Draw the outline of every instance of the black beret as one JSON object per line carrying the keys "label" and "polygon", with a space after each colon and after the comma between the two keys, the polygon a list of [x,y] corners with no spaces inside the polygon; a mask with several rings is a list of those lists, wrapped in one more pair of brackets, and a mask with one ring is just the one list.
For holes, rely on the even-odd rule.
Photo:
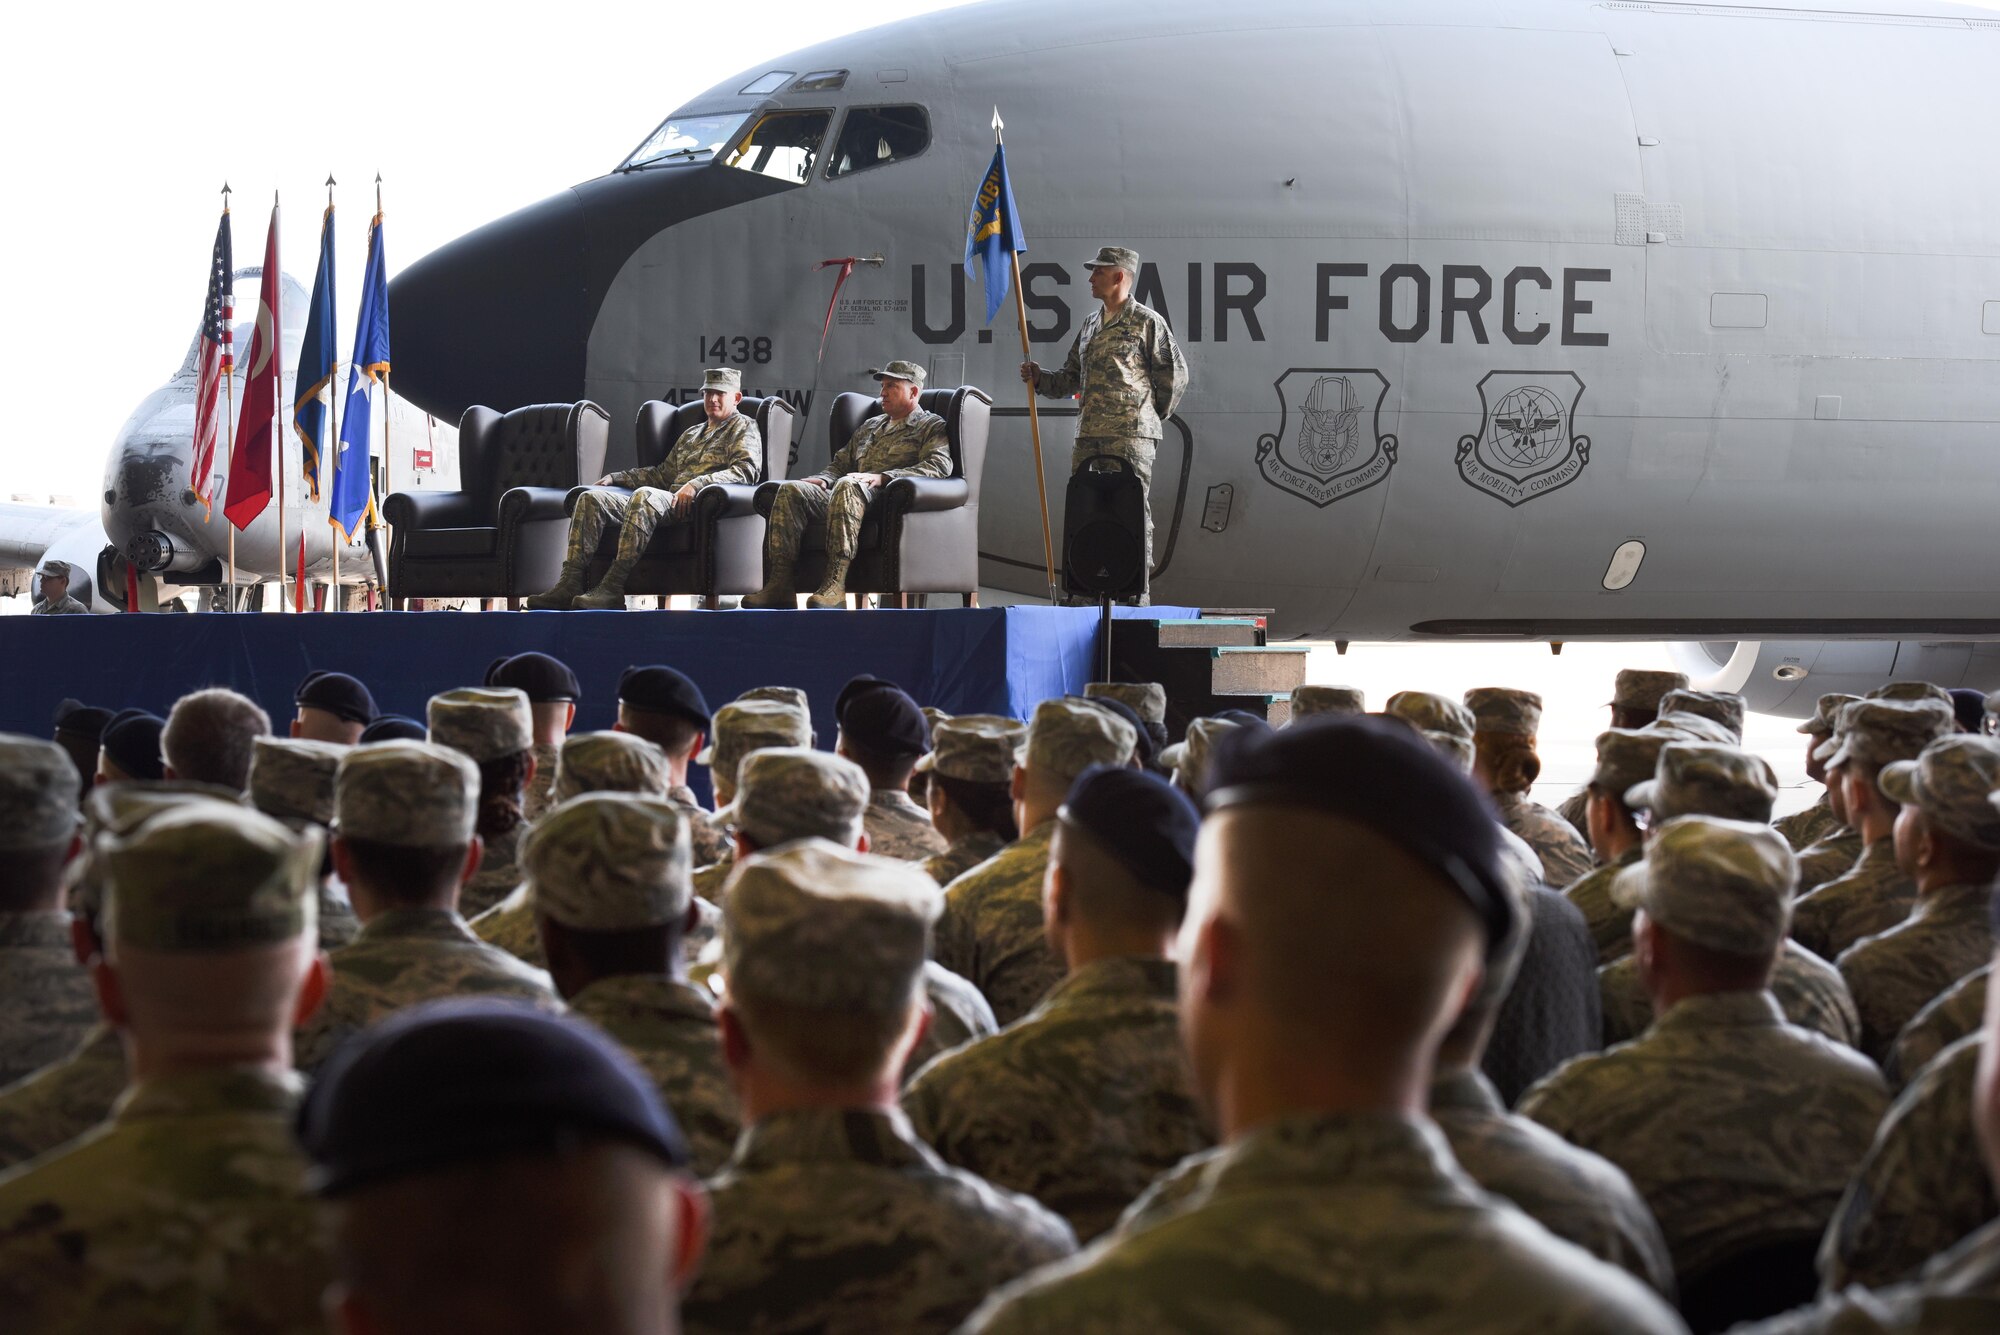
{"label": "black beret", "polygon": [[886,757],[918,757],[930,749],[929,723],[914,700],[905,691],[891,683],[870,678],[863,684],[859,678],[844,687],[836,703],[835,714],[842,733],[870,753]]}
{"label": "black beret", "polygon": [[640,710],[684,717],[706,731],[711,725],[711,711],[699,687],[683,673],[664,665],[628,667],[621,675],[618,686],[618,699],[621,704]]}
{"label": "black beret", "polygon": [[529,651],[514,656],[495,659],[486,672],[483,683],[487,687],[513,687],[523,691],[531,703],[537,704],[580,701],[581,697],[579,680],[567,665],[550,655]]}
{"label": "black beret", "polygon": [[366,684],[347,674],[322,670],[308,673],[299,683],[294,699],[295,706],[321,709],[348,723],[369,724],[379,715],[376,703]]}
{"label": "black beret", "polygon": [[837,720],[854,697],[866,691],[895,684],[871,674],[864,673],[851,678],[841,689],[835,699],[834,708],[835,716]]}
{"label": "black beret", "polygon": [[1963,733],[1980,734],[1986,710],[1984,693],[1966,688],[1953,688],[1948,693],[1951,698],[1958,730]]}
{"label": "black beret", "polygon": [[1226,709],[1209,716],[1218,720],[1230,722],[1257,732],[1271,732],[1269,721],[1248,711],[1240,709]]}
{"label": "black beret", "polygon": [[454,999],[405,1008],[340,1045],[309,1092],[297,1116],[297,1137],[311,1164],[307,1182],[319,1195],[330,1196],[431,1169],[518,1154],[555,1153],[587,1140],[614,1139],[651,1152],[671,1168],[689,1164],[686,1142],[651,1081],[616,1044],[591,1027],[513,1001]]}
{"label": "black beret", "polygon": [[1211,761],[1206,808],[1210,813],[1238,806],[1281,805],[1304,807],[1355,821],[1438,870],[1468,902],[1486,926],[1489,952],[1507,940],[1515,915],[1494,812],[1483,795],[1416,732],[1396,719],[1328,716],[1309,718],[1280,731],[1240,728],[1223,739]]}
{"label": "black beret", "polygon": [[429,737],[425,723],[402,715],[385,714],[379,716],[362,731],[359,743],[368,744],[397,740],[425,741]]}
{"label": "black beret", "polygon": [[1074,781],[1058,814],[1064,822],[1089,834],[1128,872],[1144,886],[1185,902],[1191,881],[1199,815],[1190,800],[1172,783],[1150,772],[1134,768],[1097,765],[1087,769]]}
{"label": "black beret", "polygon": [[1153,732],[1133,708],[1121,700],[1106,696],[1070,696],[1074,700],[1113,712],[1131,724],[1136,734],[1135,753],[1143,769],[1154,770],[1156,757],[1156,743]]}
{"label": "black beret", "polygon": [[161,737],[166,723],[162,718],[140,709],[127,709],[113,716],[106,724],[100,739],[100,751],[125,775],[138,780],[159,781],[165,777],[161,749]]}
{"label": "black beret", "polygon": [[100,707],[85,705],[73,698],[62,700],[54,712],[54,731],[59,735],[68,735],[92,741],[100,741],[104,731],[114,716],[113,711]]}

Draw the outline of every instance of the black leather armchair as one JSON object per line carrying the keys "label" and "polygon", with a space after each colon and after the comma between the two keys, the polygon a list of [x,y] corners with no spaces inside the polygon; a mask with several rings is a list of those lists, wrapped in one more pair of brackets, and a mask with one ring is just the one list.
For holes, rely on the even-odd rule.
{"label": "black leather armchair", "polygon": [[[936,592],[959,592],[967,606],[975,605],[978,585],[978,529],[980,486],[990,422],[991,398],[976,386],[923,391],[918,407],[944,417],[953,461],[952,474],[945,478],[896,478],[885,485],[869,504],[846,585],[849,593],[895,595]],[[881,400],[852,392],[838,395],[830,410],[829,457],[843,448],[864,420],[883,411]],[[825,573],[824,525],[814,524],[803,535],[794,578],[801,591],[817,588]],[[768,517],[777,494],[777,484],[768,481],[756,490],[757,513]]]}
{"label": "black leather armchair", "polygon": [[[626,582],[626,593],[645,595],[697,594],[713,603],[719,595],[751,593],[763,584],[762,557],[766,518],[753,504],[758,484],[713,484],[696,493],[692,517],[684,521],[662,523]],[[641,406],[635,425],[637,466],[660,463],[681,434],[705,417],[701,398],[676,406],[652,399]],[[762,439],[762,479],[784,479],[797,421],[792,405],[778,397],[741,399],[737,411],[755,421]],[[586,572],[585,587],[595,587],[616,554],[617,531],[605,532]],[[577,501],[588,489],[631,493],[617,488],[577,487],[566,498],[565,511],[573,515]]]}
{"label": "black leather armchair", "polygon": [[575,403],[531,405],[502,414],[482,405],[469,408],[461,419],[459,441],[460,491],[450,492],[403,491],[386,497],[382,514],[393,530],[387,567],[392,606],[401,608],[409,598],[506,598],[513,607],[520,597],[549,588],[558,578],[566,550],[566,496],[580,480],[602,475],[608,440],[608,415],[600,405],[587,400]]}

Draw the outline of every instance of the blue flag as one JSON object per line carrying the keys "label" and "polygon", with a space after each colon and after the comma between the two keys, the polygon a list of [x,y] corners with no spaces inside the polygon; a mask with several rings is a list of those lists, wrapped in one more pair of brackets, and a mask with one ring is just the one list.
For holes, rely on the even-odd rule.
{"label": "blue flag", "polygon": [[325,428],[325,409],[318,394],[330,384],[337,370],[337,337],[335,304],[334,209],[330,202],[324,213],[319,261],[309,305],[309,314],[295,380],[294,426],[304,446],[304,475],[310,500],[319,501]]}
{"label": "blue flag", "polygon": [[1028,250],[1009,180],[1003,144],[998,146],[973,202],[968,227],[964,264],[969,273],[976,257],[982,260],[987,304],[986,323],[991,323],[1009,292],[1011,273],[1010,252],[1022,253]]}
{"label": "blue flag", "polygon": [[383,220],[379,212],[371,223],[363,289],[339,443],[333,466],[329,521],[341,530],[346,540],[352,542],[372,504],[369,470],[369,443],[371,420],[370,386],[390,371],[390,328],[383,241]]}

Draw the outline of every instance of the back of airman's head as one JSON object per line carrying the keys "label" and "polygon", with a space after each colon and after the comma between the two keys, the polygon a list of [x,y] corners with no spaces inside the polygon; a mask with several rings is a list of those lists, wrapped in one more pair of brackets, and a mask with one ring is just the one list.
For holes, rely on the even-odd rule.
{"label": "back of airman's head", "polygon": [[1321,715],[1352,716],[1366,713],[1365,694],[1360,688],[1345,686],[1314,685],[1300,685],[1290,692],[1290,717],[1293,722]]}
{"label": "back of airman's head", "polygon": [[1829,771],[1857,764],[1872,772],[1897,761],[1916,759],[1931,742],[1956,732],[1956,718],[1948,701],[1925,696],[1909,699],[1868,698],[1843,705],[1830,743],[1837,743],[1824,761]]}
{"label": "back of airman's head", "polygon": [[571,930],[591,932],[620,932],[671,925],[684,920],[692,897],[690,841],[687,814],[661,799],[618,793],[592,793],[566,801],[546,814],[531,830],[522,848],[522,861],[535,910]]}
{"label": "back of airman's head", "polygon": [[1019,758],[1023,768],[1065,791],[1070,783],[1093,764],[1124,765],[1130,760],[1138,739],[1130,724],[1114,713],[1080,699],[1062,698],[1042,701],[1033,714]]}
{"label": "back of airman's head", "polygon": [[1167,699],[1164,687],[1156,682],[1091,682],[1085,686],[1085,698],[1118,700],[1132,710],[1144,724],[1165,724]]}
{"label": "back of airman's head", "polygon": [[342,760],[335,779],[335,822],[339,835],[385,845],[462,848],[471,842],[479,804],[479,771],[470,758],[458,749],[426,742],[396,741],[355,747]]}
{"label": "back of airman's head", "polygon": [[714,713],[712,741],[695,759],[710,768],[713,780],[729,792],[735,789],[742,760],[752,752],[769,747],[812,747],[814,738],[810,719],[803,707],[788,700],[761,698],[733,702]]}
{"label": "back of airman's head", "polygon": [[1669,741],[1663,734],[1649,730],[1611,729],[1597,735],[1596,744],[1597,763],[1587,784],[1594,793],[1623,805],[1628,790],[1653,779],[1658,769],[1659,755]]}
{"label": "back of airman's head", "polygon": [[66,871],[68,903],[72,912],[100,921],[107,894],[106,858],[115,841],[100,836],[124,836],[160,812],[192,802],[215,801],[242,806],[244,799],[240,793],[214,785],[163,781],[122,783],[96,787],[85,800],[83,810],[84,849]]}
{"label": "back of airman's head", "polygon": [[1464,693],[1463,705],[1473,715],[1476,732],[1520,736],[1532,740],[1537,735],[1543,710],[1543,700],[1539,694],[1515,688],[1484,687],[1470,689]]}
{"label": "back of airman's head", "polygon": [[852,849],[859,839],[870,794],[869,777],[857,764],[840,756],[803,747],[771,747],[747,755],[739,769],[733,821],[737,830],[759,848],[771,848],[795,839],[818,838]]}
{"label": "back of airman's head", "polygon": [[1161,755],[1161,762],[1172,774],[1179,787],[1192,798],[1198,798],[1203,794],[1207,776],[1216,749],[1225,738],[1243,726],[1232,720],[1204,715],[1190,721],[1183,741],[1167,748]]}
{"label": "back of airman's head", "polygon": [[1087,771],[1075,782],[1059,812],[1050,861],[1063,870],[1064,911],[1114,930],[1170,934],[1184,918],[1200,816],[1187,796],[1175,785],[1151,773],[1128,767],[1098,766]]}
{"label": "back of airman's head", "polygon": [[339,744],[290,738],[260,737],[255,742],[247,792],[252,807],[289,824],[305,823],[325,827],[333,823],[336,773],[350,747]]}
{"label": "back of airman's head", "polygon": [[631,732],[606,731],[570,734],[561,746],[553,791],[557,804],[587,793],[618,792],[665,798],[671,785],[671,773],[665,753],[659,746]]}
{"label": "back of airman's head", "polygon": [[1658,712],[1663,716],[1670,714],[1691,714],[1708,719],[1727,731],[1730,744],[1741,744],[1746,706],[1743,696],[1732,692],[1715,692],[1683,688],[1668,692],[1661,700]]}
{"label": "back of airman's head", "polygon": [[1415,728],[1433,748],[1450,761],[1463,773],[1470,774],[1475,760],[1474,740],[1476,729],[1474,716],[1465,706],[1442,695],[1420,691],[1399,691],[1390,697],[1382,711],[1387,717],[1399,719]]}
{"label": "back of airman's head", "polygon": [[0,733],[0,855],[66,846],[78,831],[81,778],[67,751],[54,743],[22,735]]}
{"label": "back of airman's head", "polygon": [[532,714],[526,693],[515,687],[479,687],[447,691],[431,697],[427,709],[430,743],[453,749],[482,764],[531,750],[533,743]]}
{"label": "back of airman's head", "polygon": [[241,791],[247,788],[255,739],[271,734],[270,716],[252,700],[228,688],[211,688],[190,693],[175,703],[161,734],[160,744],[165,766],[176,779],[214,784]]}
{"label": "back of airman's head", "polygon": [[[1662,699],[1671,692],[1688,688],[1688,675],[1678,672],[1632,669],[1623,669],[1616,674],[1613,699],[1609,703],[1610,707],[1628,719],[1649,719],[1659,713]],[[1639,721],[1630,726],[1643,726]]]}
{"label": "back of airman's head", "polygon": [[1941,831],[1973,849],[1988,854],[2000,853],[2000,810],[1991,799],[2000,794],[2000,744],[1991,739],[1955,733],[1932,741],[1916,760],[1891,762],[1880,771],[1878,781],[1882,793],[1897,804],[1918,807],[1932,830]]}
{"label": "back of airman's head", "polygon": [[1613,900],[1622,908],[1643,909],[1654,923],[1703,950],[1754,961],[1769,960],[1782,946],[1790,926],[1792,894],[1797,880],[1797,860],[1785,840],[1767,825],[1692,814],[1667,821],[1650,844],[1644,861],[1621,870],[1612,888]]}
{"label": "back of airman's head", "polygon": [[1695,815],[1758,824],[1768,823],[1779,788],[1771,766],[1760,757],[1736,747],[1706,743],[1670,742],[1660,748],[1654,775],[1625,792],[1625,805],[1635,811],[1646,811],[1655,828],[1681,816]]}

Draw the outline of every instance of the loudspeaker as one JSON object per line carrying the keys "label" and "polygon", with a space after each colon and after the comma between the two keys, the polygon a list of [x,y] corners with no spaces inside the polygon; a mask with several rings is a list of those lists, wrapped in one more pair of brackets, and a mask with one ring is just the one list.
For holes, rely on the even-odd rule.
{"label": "loudspeaker", "polygon": [[1103,454],[1087,457],[1069,480],[1066,496],[1063,555],[1064,592],[1113,599],[1136,598],[1144,589],[1144,532],[1146,499],[1141,481],[1128,460],[1115,455]]}

